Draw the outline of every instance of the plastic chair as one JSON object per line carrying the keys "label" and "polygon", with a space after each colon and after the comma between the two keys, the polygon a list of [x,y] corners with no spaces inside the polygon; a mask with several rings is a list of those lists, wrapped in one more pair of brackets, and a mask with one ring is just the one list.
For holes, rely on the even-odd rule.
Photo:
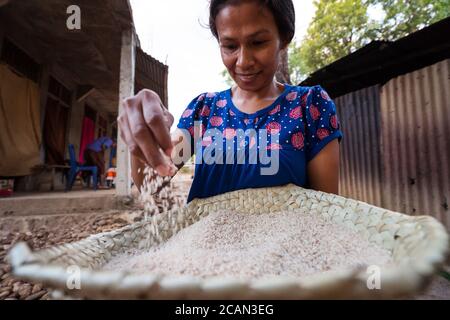
{"label": "plastic chair", "polygon": [[76,160],[75,154],[75,150],[73,144],[69,144],[70,169],[68,175],[68,177],[66,183],[66,191],[67,191],[71,190],[73,185],[75,181],[75,179],[79,172],[88,171],[92,172],[94,187],[93,185],[94,190],[98,190],[97,189],[98,176],[97,178],[98,168],[95,166],[83,166],[79,164]]}

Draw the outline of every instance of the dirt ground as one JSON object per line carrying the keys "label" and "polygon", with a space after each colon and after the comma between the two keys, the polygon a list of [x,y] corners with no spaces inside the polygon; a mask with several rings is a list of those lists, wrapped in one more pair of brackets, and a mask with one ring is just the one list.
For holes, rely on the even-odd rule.
{"label": "dirt ground", "polygon": [[[143,214],[141,210],[119,211],[115,210],[103,212],[77,214],[73,213],[55,215],[24,217],[9,217],[0,219],[0,299],[19,300],[52,299],[51,290],[38,283],[29,283],[15,278],[10,274],[11,270],[5,259],[8,250],[17,242],[24,241],[34,250],[50,247],[59,244],[78,241],[92,234],[113,230],[143,219]],[[450,282],[440,276],[436,276],[431,284],[423,294],[414,299],[443,299],[450,300]],[[189,189],[191,181],[189,174],[177,176],[174,182],[176,189],[177,195],[185,199]]]}

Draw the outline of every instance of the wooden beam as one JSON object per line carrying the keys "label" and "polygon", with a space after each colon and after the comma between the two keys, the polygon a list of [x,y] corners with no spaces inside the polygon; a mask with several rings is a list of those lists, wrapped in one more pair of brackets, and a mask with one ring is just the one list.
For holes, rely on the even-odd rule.
{"label": "wooden beam", "polygon": [[[135,57],[136,53],[135,42],[135,35],[133,29],[132,28],[122,31],[122,41],[120,67],[120,75],[118,112],[120,113],[122,109],[122,100],[134,94],[135,72]],[[119,129],[117,139],[117,171],[116,192],[118,196],[131,196],[131,177],[130,157],[129,150],[127,146],[120,136]]]}
{"label": "wooden beam", "polygon": [[77,94],[76,98],[77,102],[80,102],[89,96],[95,89],[93,86],[89,85],[79,85],[78,87],[77,85],[76,96]]}

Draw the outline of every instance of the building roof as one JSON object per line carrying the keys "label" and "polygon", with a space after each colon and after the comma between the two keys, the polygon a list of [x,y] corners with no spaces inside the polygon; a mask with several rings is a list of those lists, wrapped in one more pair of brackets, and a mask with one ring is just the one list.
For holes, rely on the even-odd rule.
{"label": "building roof", "polygon": [[333,98],[367,87],[377,84],[382,84],[395,77],[427,66],[442,60],[450,58],[450,17],[418,31],[396,41],[374,41],[362,48],[316,71],[299,85],[308,86],[319,84],[326,89]]}
{"label": "building roof", "polygon": [[[68,73],[75,84],[86,87],[92,87],[96,89],[90,95],[100,106],[104,106],[106,111],[113,113],[117,112],[119,93],[120,69],[120,60],[122,41],[122,31],[134,27],[131,5],[129,0],[92,0],[79,2],[81,13],[81,30],[68,30],[66,26],[66,9],[74,2],[70,0],[29,0],[25,1],[17,0],[11,0],[0,8],[0,29],[12,25],[16,27],[8,29],[6,36],[27,41],[32,51],[27,51],[39,64],[48,66],[57,65],[62,66]],[[157,81],[154,77],[164,69],[166,73],[168,68],[147,54],[140,47],[139,40],[136,35],[136,81],[146,86],[151,82]],[[162,92],[166,88],[158,88]]]}

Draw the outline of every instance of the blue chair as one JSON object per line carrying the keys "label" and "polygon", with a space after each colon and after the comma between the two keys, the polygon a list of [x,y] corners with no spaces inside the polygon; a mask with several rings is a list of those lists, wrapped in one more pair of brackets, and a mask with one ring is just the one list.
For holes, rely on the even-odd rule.
{"label": "blue chair", "polygon": [[77,176],[79,172],[88,171],[92,173],[93,180],[94,186],[94,190],[97,190],[97,186],[98,178],[97,176],[98,172],[98,168],[95,166],[83,166],[79,164],[76,160],[75,151],[73,144],[69,144],[70,169],[68,175],[66,183],[66,191],[67,191],[71,190]]}

